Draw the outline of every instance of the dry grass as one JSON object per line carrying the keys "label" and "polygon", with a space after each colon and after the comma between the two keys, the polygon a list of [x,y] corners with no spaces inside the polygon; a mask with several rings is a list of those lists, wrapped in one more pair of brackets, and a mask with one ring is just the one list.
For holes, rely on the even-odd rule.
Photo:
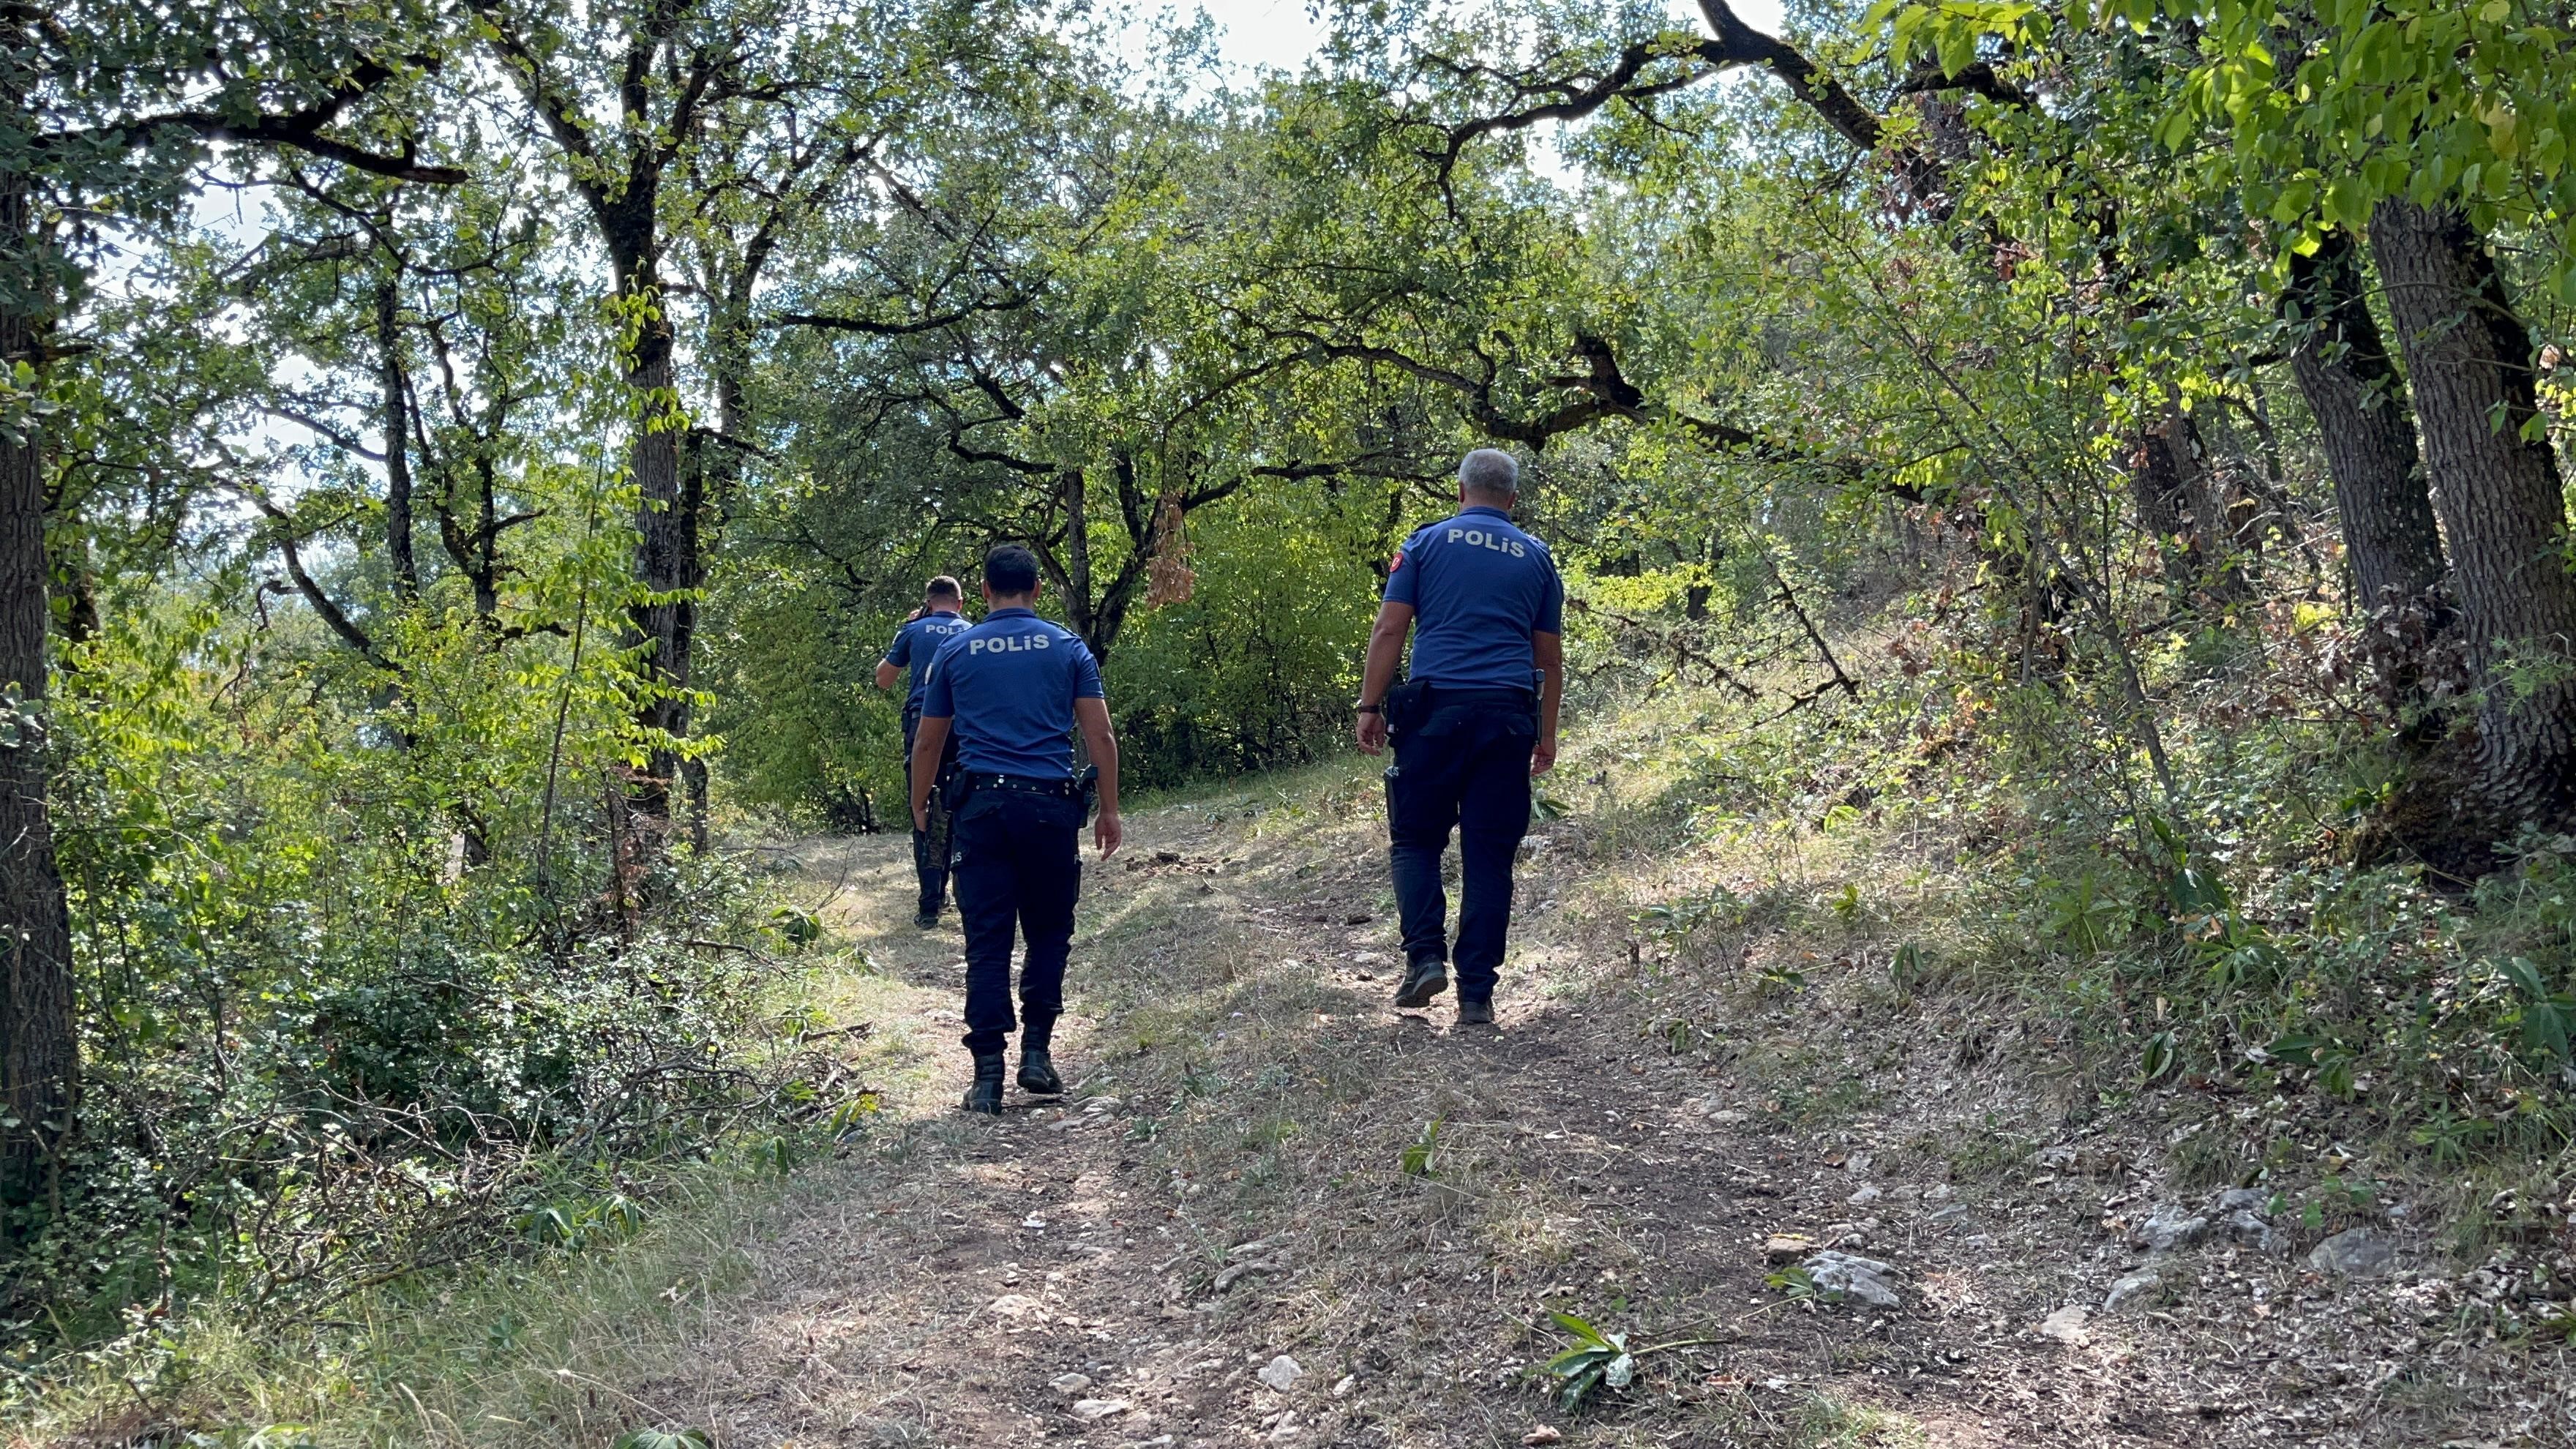
{"label": "dry grass", "polygon": [[[960,1069],[955,935],[912,930],[901,841],[808,842],[795,849],[852,968],[819,981],[816,1000],[836,1019],[875,1022],[863,1063],[889,1110],[842,1158],[782,1184],[711,1171],[703,1193],[618,1250],[384,1306],[345,1361],[218,1332],[191,1400],[201,1424],[307,1422],[318,1444],[593,1445],[640,1424],[703,1426],[723,1445],[1096,1444],[1515,1445],[1547,1428],[1586,1444],[1841,1446],[2435,1441],[2548,1412],[2550,1362],[2421,1342],[2374,1291],[2327,1286],[2276,1260],[2206,1252],[2141,1314],[2101,1315],[2071,1344],[2032,1331],[2056,1306],[2094,1302],[2126,1265],[2114,1225],[2163,1191],[2160,1149],[2188,1104],[2156,1099],[2095,1121],[2074,1039],[1979,955],[1962,882],[1929,866],[1927,842],[1868,824],[1708,809],[1723,754],[1698,700],[1648,705],[1581,741],[1547,788],[1559,807],[1526,863],[1500,1032],[1450,1031],[1447,1000],[1425,1015],[1386,1009],[1397,961],[1374,768],[1354,760],[1160,802],[1132,818],[1129,855],[1091,869],[1059,1057],[1078,1080],[1074,1101],[972,1122],[952,1110]],[[1907,1303],[1893,1313],[1788,1301],[1770,1281],[1763,1238],[1795,1231],[1897,1262]],[[1631,1390],[1568,1416],[1533,1374],[1564,1343],[1547,1310],[1570,1310],[1636,1342],[1711,1339],[1647,1357]],[[1284,1353],[1306,1371],[1283,1392],[1254,1373]],[[1086,1420],[1083,1399],[1125,1404]]]}

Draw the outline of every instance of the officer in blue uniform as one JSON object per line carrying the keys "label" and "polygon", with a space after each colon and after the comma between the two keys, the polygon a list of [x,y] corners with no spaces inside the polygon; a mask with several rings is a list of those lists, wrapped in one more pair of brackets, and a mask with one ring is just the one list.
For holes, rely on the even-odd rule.
{"label": "officer in blue uniform", "polygon": [[1038,562],[1024,546],[994,548],[985,560],[982,589],[989,608],[984,622],[942,643],[931,665],[912,761],[912,804],[916,823],[926,829],[943,751],[954,732],[958,761],[951,784],[954,889],[966,941],[965,1046],[974,1059],[974,1078],[963,1104],[970,1113],[1000,1113],[1008,1035],[1014,1028],[1009,985],[1015,926],[1025,946],[1020,985],[1021,1086],[1032,1093],[1057,1094],[1064,1089],[1048,1055],[1073,928],[1080,870],[1078,851],[1087,793],[1072,769],[1071,736],[1079,726],[1098,775],[1099,814],[1093,837],[1103,859],[1119,847],[1118,756],[1097,664],[1079,636],[1037,617]]}
{"label": "officer in blue uniform", "polygon": [[[1459,471],[1461,512],[1414,532],[1393,561],[1365,660],[1355,735],[1362,751],[1378,754],[1392,737],[1396,763],[1386,771],[1392,871],[1408,967],[1394,1001],[1399,1008],[1425,1006],[1449,984],[1450,956],[1440,862],[1454,826],[1461,846],[1462,897],[1455,951],[1459,1025],[1488,1025],[1508,931],[1514,857],[1530,818],[1532,778],[1553,767],[1562,689],[1562,584],[1546,546],[1511,523],[1519,467],[1508,453],[1481,448],[1467,455]],[[1414,640],[1407,683],[1392,683],[1409,629]]]}
{"label": "officer in blue uniform", "polygon": [[[902,625],[877,668],[874,681],[880,690],[893,689],[901,670],[910,667],[910,684],[902,714],[905,759],[908,768],[921,715],[928,668],[939,646],[972,626],[962,616],[962,590],[956,578],[943,575],[927,581],[922,607]],[[945,900],[948,870],[948,822],[945,807],[935,799],[927,824],[913,830],[913,849],[919,889],[916,925],[924,930],[935,926]]]}

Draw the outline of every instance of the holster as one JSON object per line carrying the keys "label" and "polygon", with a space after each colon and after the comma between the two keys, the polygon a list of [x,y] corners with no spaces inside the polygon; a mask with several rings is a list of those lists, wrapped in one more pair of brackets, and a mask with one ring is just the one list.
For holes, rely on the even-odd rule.
{"label": "holster", "polygon": [[1430,686],[1427,681],[1408,680],[1389,688],[1382,702],[1386,726],[1390,734],[1409,734],[1427,721],[1430,711]]}

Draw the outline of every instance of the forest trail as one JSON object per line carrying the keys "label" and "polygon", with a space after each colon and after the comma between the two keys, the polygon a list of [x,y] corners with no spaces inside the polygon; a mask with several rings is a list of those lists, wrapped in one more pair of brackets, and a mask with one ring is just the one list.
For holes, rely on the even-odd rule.
{"label": "forest trail", "polygon": [[[752,1281],[710,1306],[665,1374],[627,1388],[646,1421],[703,1426],[720,1446],[1079,1445],[2100,1445],[2563,1442],[2566,1389],[2547,1364],[2440,1340],[2423,1279],[2332,1280],[2304,1262],[2314,1239],[2284,1217],[2275,1254],[2218,1234],[2149,1263],[2127,1236],[2158,1205],[2213,1197],[2160,1183],[2152,1112],[2099,1132],[2067,1127],[2069,1068],[2033,1078],[2049,1026],[1888,988],[1888,945],[1869,924],[1752,932],[1705,959],[1643,928],[1641,906],[1704,891],[1744,859],[1646,845],[1596,761],[1577,761],[1552,787],[1576,803],[1534,832],[1497,1032],[1451,1030],[1452,998],[1418,1014],[1387,1007],[1394,951],[1373,777],[1354,761],[1131,817],[1127,853],[1090,860],[1059,1059],[1075,1088],[1060,1105],[1013,1095],[998,1123],[959,1114],[957,933],[910,926],[908,856],[900,838],[805,842],[793,854],[833,928],[875,963],[832,1009],[874,1023],[852,1058],[887,1106],[752,1245]],[[1638,1344],[1704,1340],[1641,1358],[1634,1385],[1568,1415],[1532,1373],[1566,1344],[1547,1311],[1566,1309]],[[1828,1245],[1893,1265],[1898,1308],[1795,1301],[1774,1278],[1784,1263]],[[1792,851],[1732,889],[1821,895],[1838,883]]]}

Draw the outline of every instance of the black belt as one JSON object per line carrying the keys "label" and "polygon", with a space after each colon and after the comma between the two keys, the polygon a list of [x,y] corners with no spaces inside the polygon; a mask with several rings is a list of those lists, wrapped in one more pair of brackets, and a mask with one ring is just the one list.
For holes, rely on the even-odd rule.
{"label": "black belt", "polygon": [[992,789],[1069,800],[1080,798],[1080,786],[1073,779],[1046,779],[995,773],[967,774],[961,778],[966,791]]}

